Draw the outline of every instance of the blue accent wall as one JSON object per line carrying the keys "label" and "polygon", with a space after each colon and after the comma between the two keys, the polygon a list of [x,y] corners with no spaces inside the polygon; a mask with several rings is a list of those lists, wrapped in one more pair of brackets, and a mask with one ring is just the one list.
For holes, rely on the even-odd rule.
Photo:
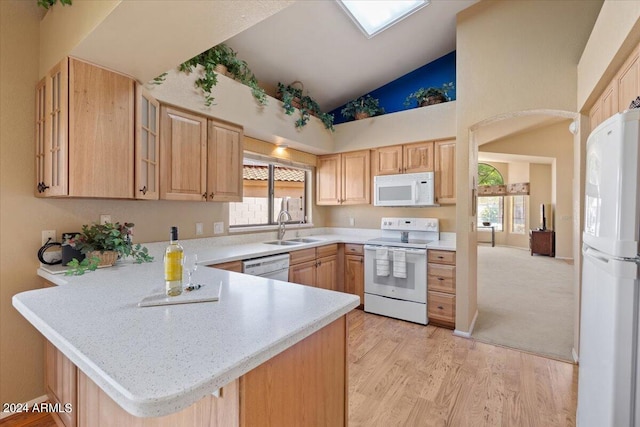
{"label": "blue accent wall", "polygon": [[[374,90],[369,93],[373,98],[378,98],[386,113],[390,113],[415,108],[415,104],[408,107],[404,105],[406,97],[420,88],[439,87],[445,83],[456,82],[456,52],[454,51],[425,65]],[[335,115],[334,123],[337,124],[352,120],[343,118],[341,111],[344,105],[329,112]],[[448,91],[448,95],[452,101],[456,99],[456,91],[454,86],[453,90]]]}

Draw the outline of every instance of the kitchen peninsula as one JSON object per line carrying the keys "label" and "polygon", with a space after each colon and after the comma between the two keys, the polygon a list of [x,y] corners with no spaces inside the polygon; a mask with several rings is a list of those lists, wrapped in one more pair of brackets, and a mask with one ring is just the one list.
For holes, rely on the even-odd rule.
{"label": "kitchen peninsula", "polygon": [[65,278],[65,285],[21,293],[13,297],[13,304],[77,370],[77,401],[73,407],[78,427],[110,424],[161,425],[347,425],[347,313],[360,303],[357,296],[214,269],[200,268],[194,278],[205,286],[221,283],[220,301],[141,308],[136,305],[141,299],[163,289],[162,261],[139,265],[124,263],[79,277]]}

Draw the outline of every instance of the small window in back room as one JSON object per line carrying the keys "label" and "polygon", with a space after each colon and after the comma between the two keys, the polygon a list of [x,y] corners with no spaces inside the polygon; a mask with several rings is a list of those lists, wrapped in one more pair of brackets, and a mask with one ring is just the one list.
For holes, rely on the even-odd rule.
{"label": "small window in back room", "polygon": [[506,190],[503,177],[495,167],[485,163],[478,163],[478,185],[479,189],[477,201],[477,226],[494,226],[496,231],[502,231],[504,222],[504,194],[506,194]]}
{"label": "small window in back room", "polygon": [[515,234],[524,234],[526,225],[526,196],[522,195],[512,196],[512,219],[511,232]]}
{"label": "small window in back room", "polygon": [[269,225],[277,224],[278,215],[283,209],[290,213],[291,219],[287,223],[305,223],[307,219],[306,208],[306,193],[310,172],[305,169],[278,163],[276,160],[261,160],[245,157],[243,169],[243,202],[229,203],[229,226],[234,227]]}

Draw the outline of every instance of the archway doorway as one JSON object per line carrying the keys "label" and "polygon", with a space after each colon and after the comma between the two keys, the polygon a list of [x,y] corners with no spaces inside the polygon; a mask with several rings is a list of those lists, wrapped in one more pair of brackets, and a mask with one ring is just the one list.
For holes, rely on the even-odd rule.
{"label": "archway doorway", "polygon": [[[477,274],[478,315],[472,337],[481,340],[565,360],[574,360],[578,325],[579,285],[574,277],[579,277],[579,231],[579,225],[573,223],[579,215],[581,193],[575,190],[575,175],[580,176],[580,171],[573,171],[574,164],[580,169],[580,138],[569,131],[569,125],[579,120],[579,115],[571,112],[552,110],[531,110],[505,114],[478,123],[470,128],[470,167],[477,171],[479,163],[494,167],[506,175],[506,183],[526,182],[532,192],[514,197],[505,193],[490,194],[492,203],[491,218],[484,221],[479,208],[487,209],[481,194],[476,197],[476,247],[478,263]],[[540,228],[540,205],[545,205],[550,228],[555,234],[555,257],[531,256],[529,250],[529,230]],[[491,240],[487,234],[488,228],[496,235]],[[477,176],[473,188],[478,191]],[[489,226],[483,226],[483,222],[490,222]]]}

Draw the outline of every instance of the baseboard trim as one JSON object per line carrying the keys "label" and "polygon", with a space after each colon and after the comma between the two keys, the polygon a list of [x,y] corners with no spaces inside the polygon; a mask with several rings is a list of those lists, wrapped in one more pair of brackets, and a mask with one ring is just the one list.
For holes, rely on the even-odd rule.
{"label": "baseboard trim", "polygon": [[454,330],[453,335],[465,338],[471,338],[475,325],[478,315],[478,311],[476,310],[474,317],[472,321],[468,332],[461,331],[457,329]]}
{"label": "baseboard trim", "polygon": [[[45,395],[35,398],[25,403],[30,408],[35,405],[41,403],[48,401],[48,397],[45,393]],[[10,417],[14,415],[18,415],[18,413],[6,412],[0,412],[0,420]]]}
{"label": "baseboard trim", "polygon": [[579,362],[579,357],[577,352],[575,348],[572,348],[572,358],[573,356],[574,363],[578,364]]}

